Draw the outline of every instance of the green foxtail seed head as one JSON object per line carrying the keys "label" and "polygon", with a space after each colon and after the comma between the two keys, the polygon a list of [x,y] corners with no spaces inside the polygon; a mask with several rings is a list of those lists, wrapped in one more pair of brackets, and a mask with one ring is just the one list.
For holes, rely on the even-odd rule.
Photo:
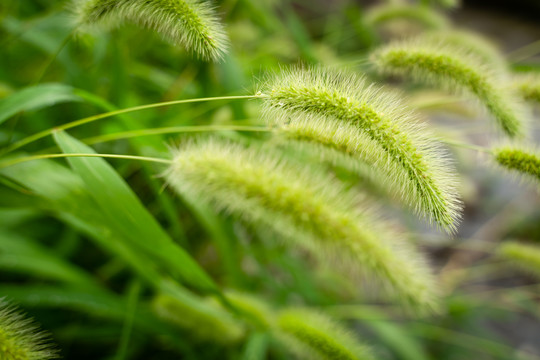
{"label": "green foxtail seed head", "polygon": [[127,21],[155,31],[168,41],[176,45],[181,45],[206,60],[217,60],[223,57],[228,45],[228,38],[209,1],[199,0],[154,0],[150,1],[142,0],[74,0],[74,6],[77,17],[77,23],[83,30],[101,26],[109,28],[116,27]]}
{"label": "green foxtail seed head", "polygon": [[538,152],[525,150],[512,147],[502,147],[493,149],[494,159],[497,164],[508,170],[515,171],[531,178],[538,184],[540,183],[540,156]]}
{"label": "green foxtail seed head", "polygon": [[448,22],[446,18],[428,7],[405,4],[384,4],[371,8],[366,12],[365,19],[368,24],[374,25],[378,25],[397,20],[405,20],[417,23],[423,26],[424,28],[433,30],[447,28],[448,26]]}
{"label": "green foxtail seed head", "polygon": [[514,75],[512,83],[517,92],[526,100],[533,102],[540,103],[540,72],[535,73],[530,73],[518,74]]}
{"label": "green foxtail seed head", "polygon": [[38,329],[38,327],[30,320],[26,318],[12,306],[8,304],[5,300],[0,298],[0,359],[5,360],[46,360],[58,358],[57,353],[48,343],[48,337]]}
{"label": "green foxtail seed head", "polygon": [[167,295],[161,294],[154,298],[153,305],[154,311],[163,319],[187,331],[196,339],[200,341],[216,342],[225,345],[239,341],[244,335],[245,330],[239,321],[235,319],[226,311],[211,301],[206,301],[202,299],[181,299]]}
{"label": "green foxtail seed head", "polygon": [[506,260],[515,267],[519,269],[534,275],[540,279],[540,247],[537,245],[533,245],[525,244],[513,241],[507,241],[498,246],[496,251],[498,256]]}
{"label": "green foxtail seed head", "polygon": [[460,30],[452,30],[449,29],[441,31],[434,31],[425,33],[420,36],[423,42],[432,42],[434,46],[441,46],[445,45],[459,48],[462,51],[467,51],[472,56],[474,56],[485,65],[491,67],[494,71],[507,72],[508,68],[507,62],[497,45],[492,42],[488,39],[472,31]]}
{"label": "green foxtail seed head", "polygon": [[346,189],[340,182],[328,177],[324,172],[286,160],[281,154],[269,148],[264,152],[256,148],[246,148],[230,143],[207,140],[188,144],[175,152],[172,165],[166,174],[167,182],[182,195],[211,204],[219,210],[223,210],[240,217],[246,222],[272,229],[294,245],[298,245],[325,255],[326,260],[337,259],[336,264],[346,265],[356,270],[361,269],[379,281],[384,289],[391,290],[404,304],[421,311],[435,310],[437,306],[437,291],[429,270],[420,254],[414,251],[400,234],[391,230],[387,224],[376,217],[366,205],[358,206],[360,199],[357,193]]}
{"label": "green foxtail seed head", "polygon": [[419,123],[416,115],[409,110],[399,97],[354,75],[321,69],[306,69],[296,68],[276,75],[267,81],[265,92],[266,119],[293,139],[317,143],[349,155],[352,159],[368,163],[385,174],[391,187],[399,190],[399,195],[404,202],[449,232],[453,231],[460,216],[461,204],[458,198],[455,173],[445,153],[429,131]]}
{"label": "green foxtail seed head", "polygon": [[297,308],[292,308],[279,313],[277,322],[278,322],[277,338],[283,342],[289,350],[300,358],[307,359],[334,360],[347,360],[374,359],[367,347],[359,343],[351,333],[329,318],[319,313],[305,309]]}
{"label": "green foxtail seed head", "polygon": [[524,131],[524,121],[526,117],[526,112],[516,94],[506,84],[506,79],[484,64],[473,54],[465,48],[442,43],[438,43],[418,37],[409,40],[393,42],[380,48],[371,54],[371,61],[381,73],[391,75],[398,75],[411,78],[417,81],[431,83],[446,90],[471,94],[490,112],[504,132],[510,136],[522,135]]}

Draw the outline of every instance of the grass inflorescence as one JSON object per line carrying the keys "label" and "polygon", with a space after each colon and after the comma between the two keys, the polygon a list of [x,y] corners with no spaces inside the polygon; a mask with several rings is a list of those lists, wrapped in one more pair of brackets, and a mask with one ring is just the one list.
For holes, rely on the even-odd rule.
{"label": "grass inflorescence", "polygon": [[191,143],[176,151],[172,164],[166,175],[168,183],[183,196],[194,196],[198,199],[237,216],[249,223],[262,225],[273,230],[295,246],[301,246],[322,254],[328,260],[337,258],[336,264],[356,270],[360,269],[376,277],[386,289],[391,290],[405,305],[409,305],[415,309],[428,312],[437,308],[437,291],[429,270],[420,254],[411,249],[399,233],[389,230],[387,224],[383,222],[364,204],[359,204],[360,198],[356,192],[347,189],[339,182],[319,171],[290,162],[278,153],[269,149],[246,148],[232,143],[208,140]]}
{"label": "grass inflorescence", "polygon": [[39,330],[32,320],[28,319],[4,299],[0,298],[0,359],[5,360],[46,360],[58,358],[57,353],[48,342],[48,336]]}
{"label": "grass inflorescence", "polygon": [[268,81],[263,92],[267,94],[265,118],[292,139],[313,142],[344,153],[358,161],[366,162],[383,171],[392,187],[398,188],[400,197],[419,213],[426,216],[448,231],[454,231],[461,207],[456,188],[456,177],[446,155],[431,133],[420,124],[415,114],[408,109],[398,96],[364,80],[355,75],[322,69],[293,69],[278,74]]}
{"label": "grass inflorescence", "polygon": [[142,27],[154,30],[171,43],[182,46],[206,60],[217,60],[223,56],[228,46],[228,39],[222,26],[212,6],[207,0],[155,0],[151,1],[137,0],[75,0],[74,7],[77,14],[77,24],[83,29],[101,26],[110,28],[118,26],[127,21],[134,23]]}
{"label": "grass inflorescence", "polygon": [[454,92],[473,94],[478,100],[491,114],[505,133],[512,137],[524,134],[524,122],[526,118],[526,111],[522,106],[518,96],[507,84],[508,79],[485,64],[474,54],[465,47],[452,45],[419,37],[411,39],[393,42],[378,49],[371,54],[371,61],[381,73],[406,77],[422,82],[427,82]]}
{"label": "grass inflorescence", "polygon": [[516,172],[534,179],[540,185],[540,156],[537,151],[532,151],[526,150],[512,146],[497,147],[493,150],[495,162],[507,170],[510,170]]}

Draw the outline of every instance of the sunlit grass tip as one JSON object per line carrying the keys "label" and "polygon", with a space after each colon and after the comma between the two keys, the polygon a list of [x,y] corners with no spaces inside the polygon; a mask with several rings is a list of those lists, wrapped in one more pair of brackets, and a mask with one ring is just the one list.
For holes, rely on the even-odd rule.
{"label": "sunlit grass tip", "polygon": [[292,308],[280,312],[277,319],[278,327],[278,338],[295,354],[300,358],[307,359],[333,360],[337,359],[342,360],[362,360],[375,359],[369,348],[361,343],[349,332],[338,323],[321,313],[301,308]]}
{"label": "sunlit grass tip", "polygon": [[481,61],[479,57],[463,46],[457,46],[420,37],[392,42],[374,51],[369,58],[379,72],[388,75],[396,75],[422,82],[426,82],[452,92],[473,95],[493,117],[504,132],[512,137],[526,134],[525,125],[529,116],[527,110],[517,94],[508,85],[509,78],[502,72],[497,72]]}
{"label": "sunlit grass tip", "polygon": [[497,247],[496,251],[497,255],[501,258],[509,261],[512,266],[518,269],[540,278],[540,246],[531,244],[526,244],[515,241],[506,241]]}
{"label": "sunlit grass tip", "polygon": [[525,179],[528,179],[533,181],[540,186],[540,152],[536,149],[513,146],[499,146],[492,150],[495,162],[501,167],[521,176]]}
{"label": "sunlit grass tip", "polygon": [[354,161],[367,163],[384,173],[392,189],[398,189],[401,199],[416,211],[449,232],[453,232],[461,215],[461,205],[457,189],[457,176],[447,153],[432,134],[396,93],[388,91],[354,74],[319,68],[292,68],[270,76],[261,90],[266,96],[264,118],[292,139],[320,144],[348,155]]}
{"label": "sunlit grass tip", "polygon": [[58,358],[58,353],[49,342],[49,337],[39,329],[37,325],[32,320],[27,318],[13,306],[8,303],[4,298],[0,298],[0,359],[5,360],[46,360]]}
{"label": "sunlit grass tip", "polygon": [[74,0],[72,6],[76,15],[76,23],[81,31],[99,27],[112,28],[120,26],[125,22],[130,22],[144,28],[150,29],[158,33],[165,39],[173,44],[184,46],[187,50],[196,54],[204,60],[217,60],[223,57],[227,49],[229,41],[224,29],[210,1],[202,0],[156,0],[152,1],[138,0]]}
{"label": "sunlit grass tip", "polygon": [[208,139],[188,143],[175,152],[173,162],[166,174],[167,182],[182,195],[213,205],[217,209],[233,214],[249,224],[261,226],[276,233],[287,243],[293,246],[300,246],[314,252],[324,261],[334,264],[347,271],[358,271],[375,277],[381,286],[407,307],[424,312],[436,311],[438,304],[438,291],[430,271],[421,254],[414,251],[398,231],[392,231],[353,190],[346,189],[343,184],[321,171],[292,162],[270,148],[245,147],[232,143]]}

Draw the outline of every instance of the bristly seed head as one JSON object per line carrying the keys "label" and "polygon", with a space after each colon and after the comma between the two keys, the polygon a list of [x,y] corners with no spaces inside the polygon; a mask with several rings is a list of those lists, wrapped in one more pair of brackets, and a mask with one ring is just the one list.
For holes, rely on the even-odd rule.
{"label": "bristly seed head", "polygon": [[48,360],[58,358],[57,353],[48,342],[48,336],[40,331],[36,325],[30,320],[24,317],[20,312],[10,305],[2,298],[0,298],[0,359],[5,360]]}
{"label": "bristly seed head", "polygon": [[524,125],[527,119],[527,110],[522,104],[516,93],[507,85],[508,80],[504,71],[494,71],[492,67],[482,62],[479,56],[474,54],[466,47],[434,41],[434,38],[419,37],[406,40],[393,42],[378,49],[371,54],[371,61],[381,73],[391,75],[398,75],[418,81],[431,83],[450,91],[471,94],[486,108],[497,121],[499,125],[506,134],[512,137],[524,134]]}
{"label": "bristly seed head", "polygon": [[[266,111],[264,117],[290,138],[314,143],[351,155],[352,161],[368,163],[385,174],[391,187],[396,189],[404,202],[446,230],[452,232],[460,216],[461,204],[458,198],[455,173],[446,155],[431,133],[418,123],[417,118],[395,94],[390,93],[351,74],[316,68],[295,68],[275,75],[267,81],[265,92],[271,95],[265,99]],[[323,158],[329,152],[321,152]]]}
{"label": "bristly seed head", "polygon": [[224,56],[228,46],[228,39],[223,28],[213,8],[208,1],[200,0],[155,0],[151,1],[141,0],[74,0],[74,7],[77,14],[77,23],[83,30],[99,26],[111,28],[116,27],[127,21],[155,31],[171,43],[184,46],[187,50],[192,51],[205,60],[218,60]]}

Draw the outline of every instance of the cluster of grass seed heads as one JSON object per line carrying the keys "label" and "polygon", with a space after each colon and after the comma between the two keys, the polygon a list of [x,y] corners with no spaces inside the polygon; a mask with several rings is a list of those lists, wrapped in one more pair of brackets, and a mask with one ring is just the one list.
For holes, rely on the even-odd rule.
{"label": "cluster of grass seed heads", "polygon": [[507,241],[498,246],[497,251],[496,250],[498,256],[506,260],[516,268],[540,278],[540,248],[538,245],[526,244],[514,241]]}
{"label": "cluster of grass seed heads", "polygon": [[426,82],[453,92],[471,94],[480,102],[497,121],[502,130],[509,136],[523,135],[527,110],[522,106],[519,96],[507,84],[508,79],[502,73],[493,71],[491,67],[484,64],[479,58],[465,47],[455,46],[419,37],[415,38],[401,41],[392,42],[378,49],[371,54],[371,61],[381,73],[389,75],[397,75],[421,82]]}
{"label": "cluster of grass seed heads", "polygon": [[530,151],[508,146],[504,147],[496,148],[493,150],[494,158],[497,164],[508,170],[510,170],[526,176],[534,180],[538,184],[540,184],[540,155],[535,151]]}
{"label": "cluster of grass seed heads", "polygon": [[217,60],[222,58],[228,47],[228,39],[215,11],[208,1],[202,0],[155,0],[151,1],[143,0],[75,0],[74,6],[77,17],[77,23],[82,30],[98,27],[110,28],[119,26],[125,22],[130,22],[147,29],[151,29],[173,44],[184,46],[187,50],[196,54],[205,60]]}
{"label": "cluster of grass seed heads", "polygon": [[399,196],[415,210],[448,231],[453,231],[460,216],[461,204],[458,197],[455,172],[446,154],[429,131],[419,123],[415,114],[410,111],[397,95],[369,83],[355,75],[322,69],[308,69],[294,68],[271,77],[266,83],[265,117],[281,131],[291,138],[320,144],[348,155],[353,159],[371,164],[386,175],[392,187],[399,189]]}
{"label": "cluster of grass seed heads", "polygon": [[27,318],[11,305],[4,299],[0,299],[0,359],[5,360],[46,360],[58,358],[57,353],[48,342],[48,337],[42,332],[38,328],[33,321]]}
{"label": "cluster of grass seed heads", "polygon": [[192,196],[221,210],[234,214],[250,224],[260,225],[273,230],[293,246],[301,246],[322,255],[328,261],[334,260],[347,270],[360,270],[379,280],[383,290],[387,290],[405,305],[416,310],[429,312],[437,309],[438,294],[431,274],[421,255],[409,246],[399,233],[390,230],[367,206],[359,204],[359,194],[345,188],[341,183],[322,172],[291,162],[275,151],[268,149],[248,148],[225,142],[206,140],[190,143],[177,151],[172,164],[166,175],[168,183],[183,196]]}

